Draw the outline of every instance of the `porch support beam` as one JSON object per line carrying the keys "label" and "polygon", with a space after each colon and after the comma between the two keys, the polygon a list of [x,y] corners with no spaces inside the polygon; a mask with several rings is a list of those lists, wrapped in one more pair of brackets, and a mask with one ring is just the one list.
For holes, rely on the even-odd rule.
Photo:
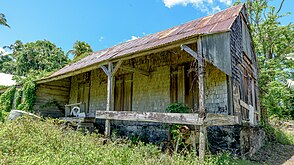
{"label": "porch support beam", "polygon": [[204,121],[200,121],[199,118],[199,114],[195,113],[170,113],[148,112],[143,112],[121,111],[112,111],[98,110],[97,109],[95,118],[101,119],[114,120],[135,121],[149,122],[160,123],[176,124],[197,125],[211,126],[216,125],[220,126],[229,125],[235,125],[240,124],[240,121],[238,116],[234,116],[221,114],[207,113],[206,118]]}
{"label": "porch support beam", "polygon": [[[107,85],[107,100],[106,111],[110,111],[113,106],[112,96],[113,82],[113,78],[115,74],[121,65],[123,61],[121,60],[122,61],[118,61],[114,68],[112,61],[108,63],[108,69],[106,66],[102,65],[101,67],[103,71],[104,71],[108,78]],[[107,119],[105,122],[105,135],[106,137],[110,137],[110,120]]]}
{"label": "porch support beam", "polygon": [[201,37],[199,37],[199,39],[197,41],[197,51],[199,52],[196,52],[190,48],[186,45],[181,45],[181,49],[188,53],[189,54],[197,60],[198,79],[199,95],[199,119],[200,127],[199,146],[199,163],[202,164],[204,163],[205,151],[206,147],[207,135],[207,128],[204,123],[205,123],[206,118],[205,105],[205,101],[204,82],[204,73],[203,54],[201,41]]}
{"label": "porch support beam", "polygon": [[181,47],[181,50],[183,50],[189,54],[196,59],[198,59],[198,56],[196,52],[186,45],[184,44],[183,44],[179,47]]}
{"label": "porch support beam", "polygon": [[150,76],[150,73],[146,71],[139,69],[127,66],[122,66],[121,69],[133,72],[141,74],[146,76]]}
{"label": "porch support beam", "polygon": [[205,100],[204,81],[204,76],[205,76],[203,60],[202,42],[202,38],[200,37],[197,42],[197,46],[198,54],[197,58],[198,66],[198,74],[199,100],[199,120],[204,122],[203,123],[202,125],[202,122],[200,127],[199,144],[199,163],[202,164],[204,163],[205,154],[207,137],[207,128],[204,124],[204,123],[206,119],[205,104]]}

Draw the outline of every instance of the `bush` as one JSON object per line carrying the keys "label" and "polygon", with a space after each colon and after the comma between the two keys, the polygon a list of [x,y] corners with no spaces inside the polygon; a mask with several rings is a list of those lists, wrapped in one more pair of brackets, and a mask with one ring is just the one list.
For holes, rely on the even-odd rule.
{"label": "bush", "polygon": [[[23,117],[9,123],[0,124],[0,164],[164,164],[197,164],[197,159],[192,152],[185,155],[176,154],[172,156],[162,153],[157,146],[149,144],[139,143],[136,145],[132,145],[130,141],[124,141],[122,142],[116,141],[104,144],[99,135],[95,134],[87,135],[71,130],[61,131],[58,125],[54,124],[53,120],[47,120],[43,121],[37,120],[27,117]],[[236,160],[232,159],[226,155],[219,155],[215,156],[208,156],[206,164],[218,164],[218,160],[223,164],[236,164]]]}

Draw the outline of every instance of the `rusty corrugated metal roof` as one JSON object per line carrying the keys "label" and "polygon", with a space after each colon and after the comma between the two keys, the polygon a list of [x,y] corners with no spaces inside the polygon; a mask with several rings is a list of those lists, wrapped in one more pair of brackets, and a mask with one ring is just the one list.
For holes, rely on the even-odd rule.
{"label": "rusty corrugated metal roof", "polygon": [[105,49],[94,53],[84,58],[77,62],[68,65],[52,74],[52,75],[43,79],[47,79],[65,74],[69,72],[76,71],[101,62],[108,60],[120,58],[124,56],[160,46],[183,39],[202,34],[209,34],[221,32],[229,31],[232,24],[240,12],[244,5],[237,5],[227,9],[211,15],[195,20],[186,23],[163,31],[140,38],[119,44],[110,48]]}

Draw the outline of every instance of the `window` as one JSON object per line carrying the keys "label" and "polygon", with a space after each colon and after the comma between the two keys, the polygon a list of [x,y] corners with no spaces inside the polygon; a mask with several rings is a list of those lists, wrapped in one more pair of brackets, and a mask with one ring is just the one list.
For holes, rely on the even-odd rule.
{"label": "window", "polygon": [[131,111],[132,109],[132,101],[133,83],[133,75],[131,74],[124,74],[126,75],[121,75],[115,78],[115,82],[114,97],[114,107],[115,111]]}

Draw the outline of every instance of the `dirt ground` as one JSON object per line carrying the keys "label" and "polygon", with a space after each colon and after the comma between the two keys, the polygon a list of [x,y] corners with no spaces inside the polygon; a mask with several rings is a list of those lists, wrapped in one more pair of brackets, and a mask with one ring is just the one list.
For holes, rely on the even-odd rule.
{"label": "dirt ground", "polygon": [[277,143],[273,143],[275,144],[269,144],[265,146],[254,155],[250,160],[261,164],[278,165],[294,165],[294,145],[284,145]]}

